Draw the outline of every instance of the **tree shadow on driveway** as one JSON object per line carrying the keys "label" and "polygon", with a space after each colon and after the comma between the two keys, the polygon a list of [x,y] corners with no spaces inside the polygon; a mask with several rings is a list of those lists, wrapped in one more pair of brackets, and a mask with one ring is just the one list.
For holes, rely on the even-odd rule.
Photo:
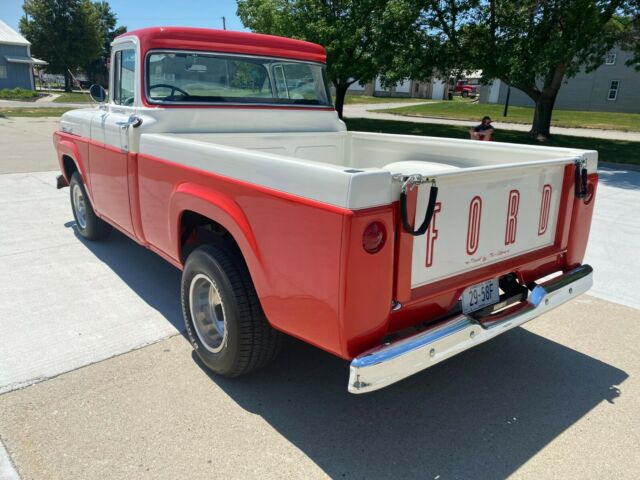
{"label": "tree shadow on driveway", "polygon": [[216,384],[243,408],[264,418],[270,425],[302,451],[332,478],[466,478],[499,479],[509,476],[556,437],[603,401],[613,403],[620,392],[616,387],[628,377],[625,372],[588,356],[520,328],[380,391],[362,395],[353,395],[346,392],[348,363],[294,339],[271,366],[247,377],[227,380],[209,373],[193,353],[194,359]]}
{"label": "tree shadow on driveway", "polygon": [[621,167],[617,168],[599,167],[598,171],[599,177],[599,182],[605,185],[627,190],[640,190],[640,171],[637,170],[625,169]]}

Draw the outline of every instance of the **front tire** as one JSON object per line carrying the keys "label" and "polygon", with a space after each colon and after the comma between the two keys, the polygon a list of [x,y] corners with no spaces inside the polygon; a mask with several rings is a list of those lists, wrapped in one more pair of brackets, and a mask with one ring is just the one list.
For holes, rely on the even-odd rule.
{"label": "front tire", "polygon": [[110,235],[112,227],[96,215],[88,197],[80,175],[77,171],[72,176],[70,183],[70,197],[72,209],[75,220],[78,233],[87,240],[96,241],[104,239]]}
{"label": "front tire", "polygon": [[187,259],[182,277],[181,292],[183,314],[188,336],[200,360],[215,373],[229,377],[234,377],[248,373],[264,366],[274,359],[281,346],[282,334],[270,326],[261,307],[248,271],[239,253],[227,244],[203,245],[194,250]]}

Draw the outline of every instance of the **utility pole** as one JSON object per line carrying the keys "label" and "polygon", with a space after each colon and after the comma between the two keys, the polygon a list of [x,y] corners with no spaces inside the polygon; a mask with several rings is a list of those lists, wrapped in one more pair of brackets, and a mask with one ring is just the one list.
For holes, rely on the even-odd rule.
{"label": "utility pole", "polygon": [[223,30],[226,30],[226,20],[225,16],[220,17],[222,18],[223,26]]}

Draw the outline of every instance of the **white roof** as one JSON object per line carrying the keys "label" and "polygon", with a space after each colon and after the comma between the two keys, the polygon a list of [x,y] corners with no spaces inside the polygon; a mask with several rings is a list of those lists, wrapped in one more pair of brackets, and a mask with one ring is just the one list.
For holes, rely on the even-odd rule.
{"label": "white roof", "polygon": [[17,32],[11,28],[5,23],[0,19],[0,44],[28,45],[31,44],[26,39]]}
{"label": "white roof", "polygon": [[10,63],[19,63],[37,65],[48,65],[48,62],[31,57],[25,56],[5,56],[6,61]]}

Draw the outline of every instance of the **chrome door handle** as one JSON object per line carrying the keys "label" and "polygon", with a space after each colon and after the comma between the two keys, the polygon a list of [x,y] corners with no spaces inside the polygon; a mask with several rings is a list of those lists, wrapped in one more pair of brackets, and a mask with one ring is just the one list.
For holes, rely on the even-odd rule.
{"label": "chrome door handle", "polygon": [[119,125],[122,130],[128,130],[130,126],[131,127],[136,128],[140,126],[143,122],[142,118],[141,118],[134,114],[131,114],[127,121],[120,121],[115,123],[118,127]]}

